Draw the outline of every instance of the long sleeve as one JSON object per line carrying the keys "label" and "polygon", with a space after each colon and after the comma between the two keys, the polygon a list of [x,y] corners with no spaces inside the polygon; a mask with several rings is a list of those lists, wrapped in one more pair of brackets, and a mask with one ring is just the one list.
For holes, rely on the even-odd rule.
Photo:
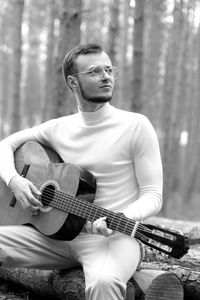
{"label": "long sleeve", "polygon": [[157,136],[154,129],[148,119],[144,117],[138,125],[133,137],[131,141],[133,157],[134,164],[136,176],[138,183],[139,188],[138,199],[126,208],[124,212],[125,215],[130,218],[141,221],[153,215],[157,214],[160,210],[162,206],[162,193],[163,179],[161,158]]}
{"label": "long sleeve", "polygon": [[0,142],[0,176],[6,183],[8,185],[12,177],[18,174],[15,168],[14,159],[14,152],[20,145],[29,140],[35,140],[32,129],[26,129],[13,134],[6,138]]}

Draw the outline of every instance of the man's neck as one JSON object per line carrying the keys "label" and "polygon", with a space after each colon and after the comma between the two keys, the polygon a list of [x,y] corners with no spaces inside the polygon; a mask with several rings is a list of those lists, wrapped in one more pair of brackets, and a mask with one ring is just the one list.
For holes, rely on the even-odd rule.
{"label": "man's neck", "polygon": [[86,102],[83,104],[84,103],[79,103],[79,109],[83,112],[94,112],[98,110],[103,107],[106,103],[92,103]]}

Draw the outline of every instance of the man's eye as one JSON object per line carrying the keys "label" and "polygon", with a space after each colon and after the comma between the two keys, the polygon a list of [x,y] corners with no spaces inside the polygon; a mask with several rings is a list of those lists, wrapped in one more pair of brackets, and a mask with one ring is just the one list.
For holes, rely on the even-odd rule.
{"label": "man's eye", "polygon": [[110,67],[106,69],[106,71],[108,74],[112,74],[113,72],[113,71],[112,67]]}
{"label": "man's eye", "polygon": [[91,72],[94,74],[100,74],[102,72],[101,69],[102,68],[94,68],[94,70],[93,68]]}

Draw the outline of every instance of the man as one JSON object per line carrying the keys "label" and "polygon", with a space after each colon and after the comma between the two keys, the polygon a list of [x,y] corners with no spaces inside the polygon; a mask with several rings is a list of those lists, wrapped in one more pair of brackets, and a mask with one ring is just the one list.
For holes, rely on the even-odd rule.
{"label": "man", "polygon": [[[154,129],[146,117],[142,115],[117,109],[108,103],[112,98],[115,80],[117,76],[117,68],[112,66],[110,58],[97,43],[77,46],[67,54],[63,63],[63,72],[65,80],[73,92],[79,109],[78,113],[73,115],[51,120],[34,128],[24,130],[12,135],[1,142],[0,151],[0,175],[14,193],[17,200],[26,211],[36,216],[39,212],[41,204],[32,193],[40,194],[39,190],[27,179],[21,177],[15,170],[13,159],[13,152],[23,143],[29,140],[38,141],[51,147],[60,155],[64,162],[70,162],[86,169],[94,175],[97,181],[97,190],[94,204],[116,212],[121,212],[130,218],[141,221],[150,216],[155,214],[161,209],[162,201],[162,168],[158,142]],[[102,217],[93,223],[87,222],[80,234],[73,241],[57,241],[42,235],[36,229],[25,226],[4,226],[0,228],[0,242],[2,266],[9,267],[15,267],[19,266],[35,268],[52,269],[68,268],[79,264],[83,266],[86,284],[86,298],[90,300],[119,300],[124,299],[126,291],[126,283],[133,274],[141,260],[141,251],[138,240],[113,231],[106,226],[106,218]]]}

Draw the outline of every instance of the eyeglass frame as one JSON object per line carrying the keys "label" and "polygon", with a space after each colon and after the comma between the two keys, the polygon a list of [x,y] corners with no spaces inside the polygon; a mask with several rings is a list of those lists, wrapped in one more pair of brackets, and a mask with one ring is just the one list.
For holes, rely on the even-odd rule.
{"label": "eyeglass frame", "polygon": [[[95,66],[90,69],[86,71],[74,73],[75,74],[71,74],[71,76],[75,76],[79,74],[91,74],[93,75],[90,77],[96,78],[98,79],[100,75],[95,74],[97,75],[92,74],[93,71],[93,70],[98,68],[101,69],[101,75],[103,74],[102,71],[103,69],[105,73],[106,72],[111,78],[112,75],[115,80],[119,77],[118,76],[119,68],[115,66],[107,66],[103,67],[99,66]],[[106,70],[106,68],[112,68],[112,74],[109,74]],[[113,73],[113,68],[117,71],[115,76]]]}

